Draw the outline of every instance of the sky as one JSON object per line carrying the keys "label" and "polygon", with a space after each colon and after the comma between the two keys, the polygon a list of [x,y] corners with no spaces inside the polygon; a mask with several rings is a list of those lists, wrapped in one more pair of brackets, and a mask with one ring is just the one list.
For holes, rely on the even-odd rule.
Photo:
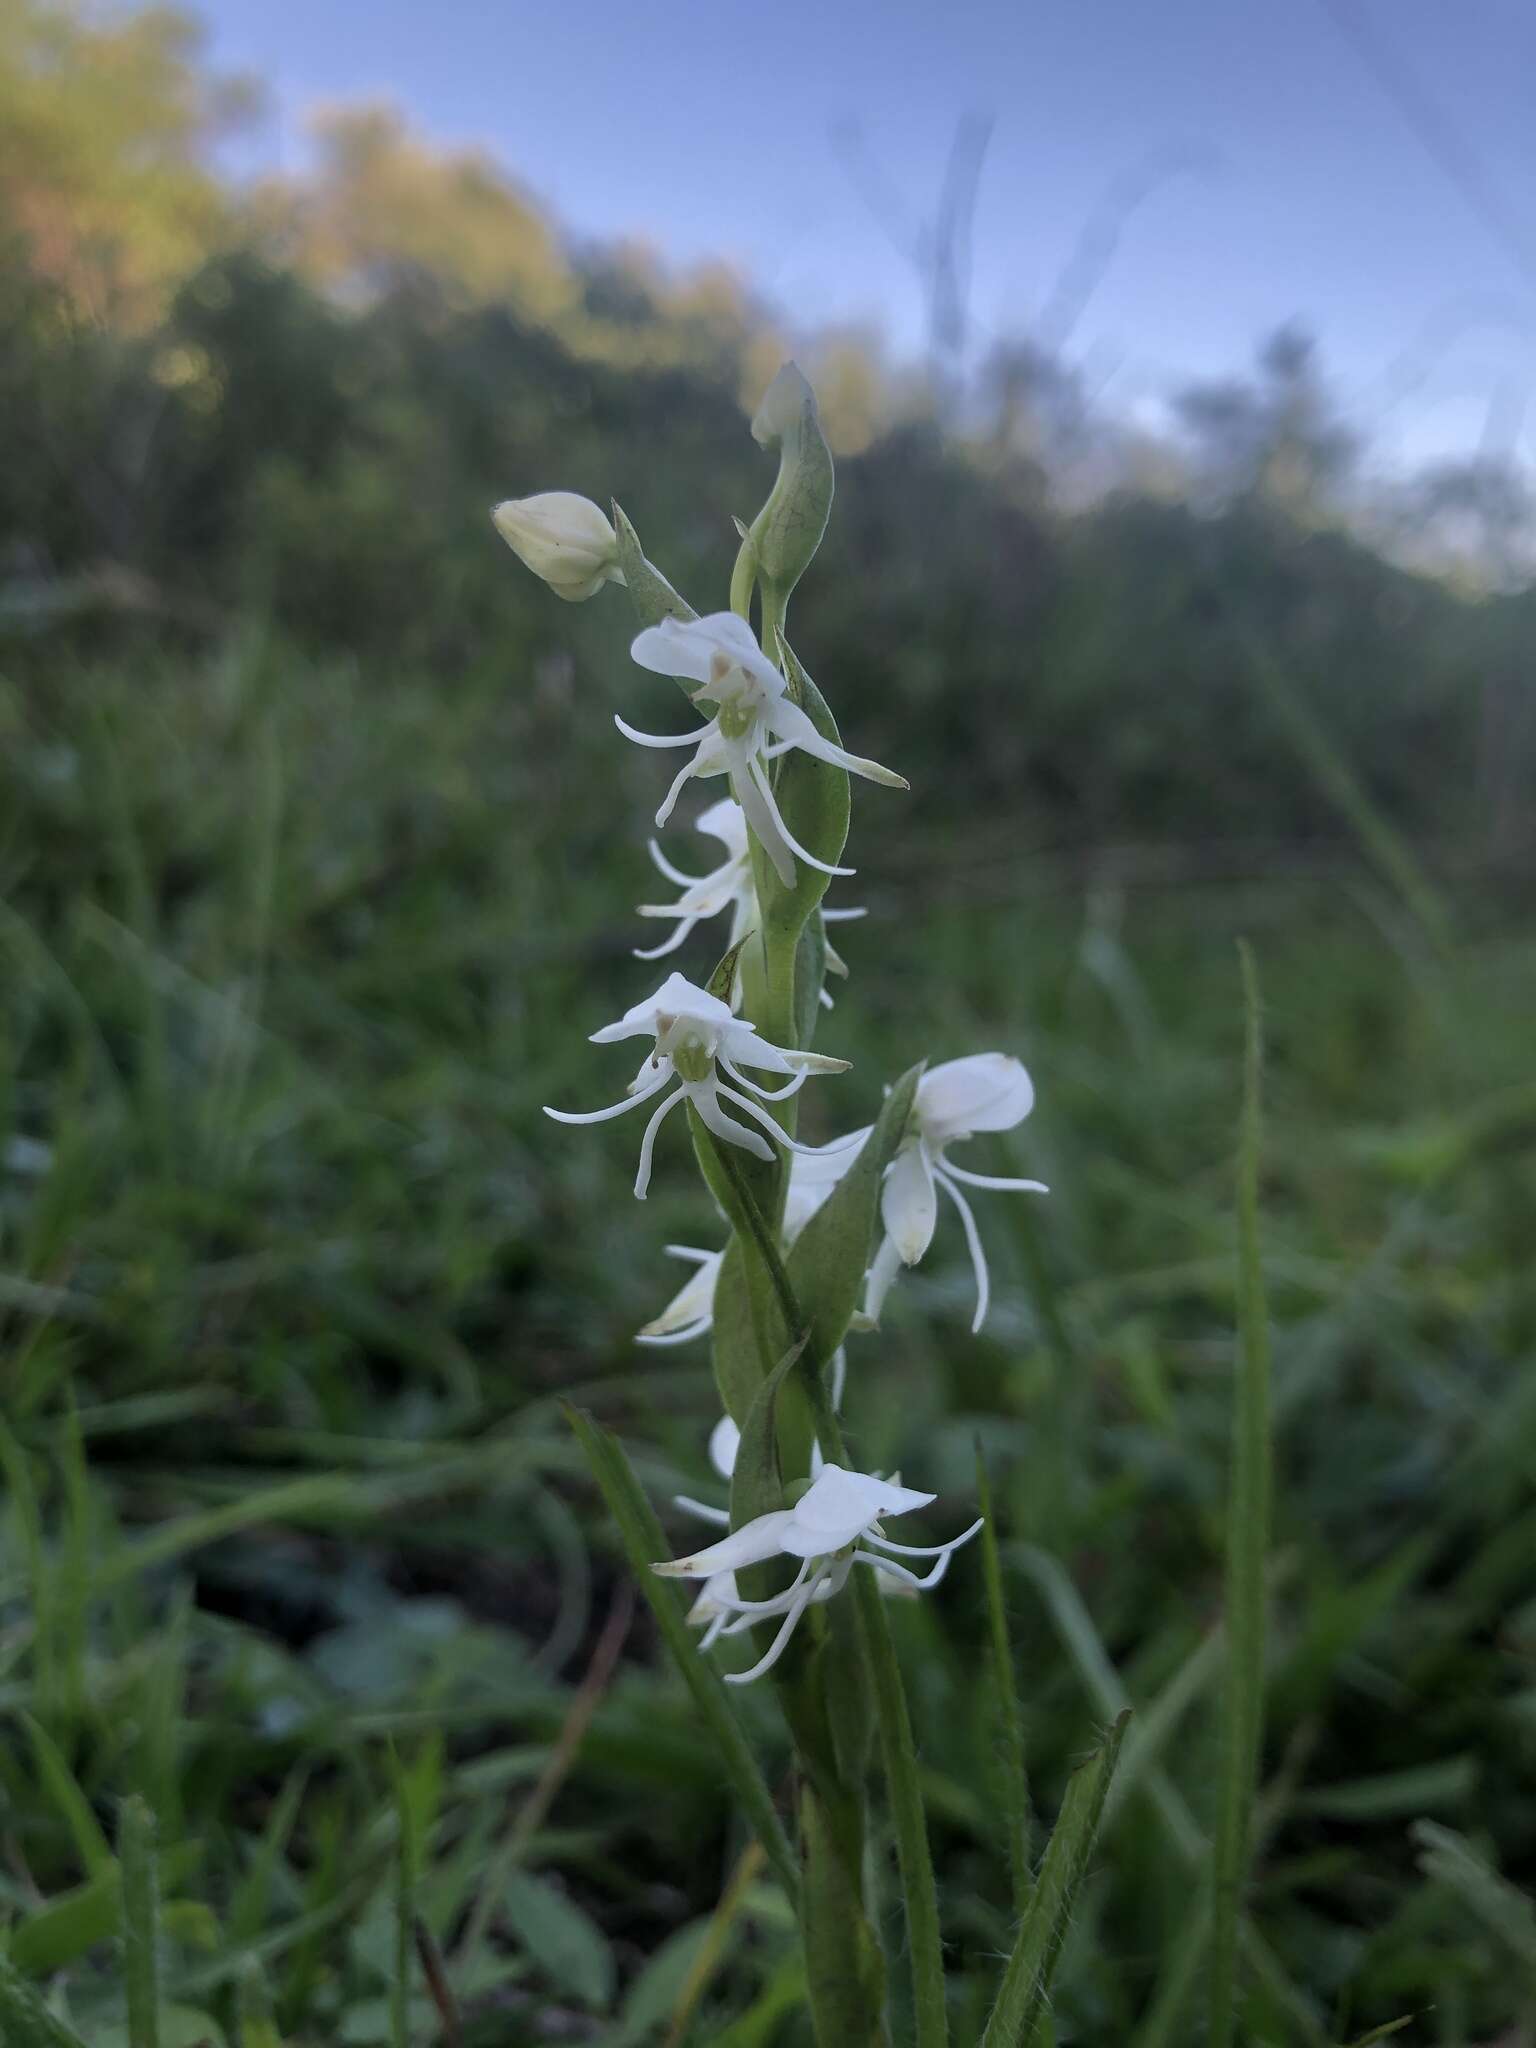
{"label": "sky", "polygon": [[581,239],[639,238],[679,265],[724,258],[744,271],[800,328],[850,320],[879,326],[899,356],[924,349],[928,295],[910,251],[934,209],[957,123],[979,115],[993,123],[975,206],[970,311],[976,353],[995,337],[1034,333],[1112,194],[1143,189],[1063,346],[1104,404],[1155,425],[1170,393],[1191,379],[1241,373],[1263,334],[1291,318],[1307,324],[1344,402],[1390,466],[1487,450],[1536,463],[1536,7],[1528,0],[932,0],[497,0],[202,0],[215,64],[257,71],[271,87],[271,110],[241,149],[246,164],[302,164],[305,111],[323,102],[387,97],[439,144],[485,146]]}

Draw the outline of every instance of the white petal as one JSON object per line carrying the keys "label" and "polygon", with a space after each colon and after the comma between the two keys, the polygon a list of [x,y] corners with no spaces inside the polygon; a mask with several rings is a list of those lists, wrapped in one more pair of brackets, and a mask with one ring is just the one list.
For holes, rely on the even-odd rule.
{"label": "white petal", "polygon": [[585,1125],[613,1119],[640,1105],[665,1087],[672,1077],[669,1066],[663,1068],[653,1086],[627,1096],[623,1101],[600,1110],[583,1113],[564,1112],[549,1106],[544,1106],[544,1113],[559,1122],[572,1125]]}
{"label": "white petal", "polygon": [[996,1191],[1021,1191],[1049,1193],[1048,1185],[1034,1179],[992,1176],[974,1173],[960,1167],[946,1158],[943,1162],[943,1172],[947,1177],[973,1187]]}
{"label": "white petal", "polygon": [[686,1617],[689,1626],[703,1626],[707,1623],[726,1616],[734,1607],[737,1595],[734,1573],[724,1572],[705,1582]]}
{"label": "white petal", "polygon": [[711,1028],[733,1023],[730,1007],[679,973],[673,972],[652,995],[626,1012],[621,1019],[590,1034],[590,1043],[608,1043],[639,1035],[656,1035],[662,1018],[687,1018]]}
{"label": "white petal", "polygon": [[825,1465],[792,1513],[792,1523],[780,1534],[781,1547],[791,1555],[810,1556],[837,1550],[853,1540],[884,1515],[898,1515],[928,1504],[936,1497],[830,1463]]}
{"label": "white petal", "polygon": [[657,1574],[666,1577],[707,1578],[721,1572],[738,1570],[783,1553],[782,1537],[792,1519],[792,1510],[778,1510],[758,1517],[714,1544],[683,1558],[657,1562],[651,1567]]}
{"label": "white petal", "polygon": [[977,1286],[977,1300],[971,1328],[974,1335],[982,1328],[989,1307],[990,1289],[988,1265],[975,1218],[968,1202],[953,1181],[943,1172],[936,1177],[959,1211],[973,1265]]}
{"label": "white petal", "polygon": [[751,774],[749,763],[743,762],[739,771],[733,774],[733,786],[753,834],[757,839],[786,889],[794,887],[795,873],[793,856],[778,822],[776,812]]}
{"label": "white petal", "polygon": [[732,1478],[740,1441],[739,1425],[727,1414],[716,1423],[709,1439],[708,1452],[711,1464],[720,1476],[727,1479]]}
{"label": "white petal", "polygon": [[899,1253],[893,1239],[888,1235],[883,1237],[867,1276],[866,1294],[863,1312],[869,1327],[877,1328],[885,1300],[902,1264]]}
{"label": "white petal", "polygon": [[700,621],[684,621],[668,618],[640,632],[631,644],[631,657],[640,666],[659,674],[687,679],[697,684],[707,681],[716,646],[710,637],[696,632]]}
{"label": "white petal", "polygon": [[718,1094],[749,1114],[762,1125],[775,1142],[791,1153],[796,1153],[801,1149],[760,1105],[747,1096],[728,1086],[720,1084]]}
{"label": "white petal", "polygon": [[765,1089],[739,1070],[733,1062],[721,1052],[717,1054],[717,1065],[740,1087],[745,1089],[762,1101],[771,1102],[786,1100],[798,1093],[808,1076],[805,1071],[797,1072],[786,1086],[777,1090]]}
{"label": "white petal", "polygon": [[697,745],[702,735],[709,727],[695,727],[686,732],[673,735],[656,735],[645,733],[630,725],[619,714],[614,714],[614,722],[621,734],[636,744],[653,749],[664,749]]}
{"label": "white petal", "polygon": [[644,1131],[633,1194],[640,1200],[646,1199],[651,1172],[654,1143],[662,1123],[679,1102],[685,1099],[686,1091],[681,1085],[656,1108]]}
{"label": "white petal", "polygon": [[683,888],[692,888],[700,878],[685,873],[675,867],[669,860],[656,840],[652,838],[647,843],[648,851],[653,863],[666,878]]}
{"label": "white petal", "polygon": [[[678,921],[674,932],[658,946],[649,949],[631,948],[633,955],[638,959],[649,961],[664,957],[679,949],[685,942],[700,921],[697,917],[683,916]],[[655,914],[647,911],[646,906],[640,906],[640,915]]]}
{"label": "white petal", "polygon": [[712,1315],[714,1294],[723,1252],[695,1253],[690,1250],[685,1255],[697,1261],[697,1269],[657,1317],[643,1326],[637,1335],[640,1341],[652,1343],[675,1340],[685,1328],[691,1335],[701,1333],[701,1327],[707,1327]]}
{"label": "white petal", "polygon": [[936,1147],[976,1132],[1009,1130],[1027,1117],[1034,1104],[1034,1089],[1027,1071],[1015,1057],[992,1051],[951,1061],[929,1069],[918,1085],[917,1109],[925,1134]]}
{"label": "white petal", "polygon": [[747,1020],[732,1018],[721,1027],[718,1042],[720,1051],[738,1063],[788,1075],[793,1071],[783,1051],[761,1039],[754,1024]]}
{"label": "white petal", "polygon": [[655,814],[655,822],[658,828],[665,826],[686,783],[701,773],[699,755],[697,754],[679,770]]}
{"label": "white petal", "polygon": [[819,733],[806,712],[785,697],[774,703],[764,715],[769,728],[794,747],[861,777],[907,791],[911,786],[905,778],[869,759],[854,756]]}
{"label": "white petal", "polygon": [[[746,780],[755,786],[782,841],[794,856],[818,871],[834,877],[852,876],[857,870],[831,864],[810,853],[791,833],[783,818],[765,771],[755,756],[747,764]],[[742,800],[745,805],[746,799],[744,791]]]}
{"label": "white petal", "polygon": [[729,1529],[730,1517],[727,1510],[698,1500],[685,1494],[673,1495],[673,1505],[710,1524]]}
{"label": "white petal", "polygon": [[740,806],[732,799],[728,797],[719,800],[702,812],[695,822],[695,829],[719,840],[735,860],[746,856],[748,849],[746,820]]}
{"label": "white petal", "polygon": [[818,1147],[806,1148],[798,1156],[792,1171],[792,1183],[803,1188],[821,1187],[828,1190],[839,1182],[853,1164],[872,1127],[865,1127]]}
{"label": "white petal", "polygon": [[881,1214],[887,1234],[894,1243],[904,1265],[916,1265],[930,1245],[936,1221],[936,1195],[932,1168],[926,1148],[921,1141],[901,1148],[887,1172],[881,1191]]}
{"label": "white petal", "polygon": [[864,1540],[877,1548],[906,1556],[944,1557],[971,1540],[984,1525],[984,1518],[979,1518],[957,1537],[938,1545],[912,1545],[895,1542],[879,1534],[870,1534]]}
{"label": "white petal", "polygon": [[765,1674],[778,1661],[806,1607],[816,1596],[820,1581],[815,1579],[796,1595],[768,1652],[746,1672],[724,1674],[725,1682],[736,1685],[744,1685]]}
{"label": "white petal", "polygon": [[699,687],[711,682],[718,659],[744,670],[761,688],[776,696],[786,688],[783,678],[763,653],[749,625],[729,610],[688,621],[668,619],[642,631],[631,644],[631,656],[638,664],[654,672],[689,680]]}
{"label": "white petal", "polygon": [[[773,1158],[773,1148],[756,1132],[732,1118],[722,1107],[719,1098],[721,1091],[717,1082],[690,1084],[689,1093],[694,1106],[707,1128],[724,1141],[746,1150],[754,1156],[766,1160]],[[744,1103],[747,1098],[732,1098]]]}

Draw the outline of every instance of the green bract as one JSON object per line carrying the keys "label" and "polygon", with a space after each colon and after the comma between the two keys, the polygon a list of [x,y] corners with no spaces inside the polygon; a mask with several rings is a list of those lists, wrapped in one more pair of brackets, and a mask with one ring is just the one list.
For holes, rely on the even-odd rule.
{"label": "green bract", "polygon": [[777,592],[781,609],[816,553],[828,522],[834,491],[833,461],[822,430],[813,389],[796,366],[788,362],[773,379],[751,424],[754,437],[763,448],[778,449],[781,464],[773,490],[751,527],[749,535],[760,577]]}
{"label": "green bract", "polygon": [[694,619],[697,614],[644,555],[635,528],[615,500],[612,505],[616,545],[624,581],[642,627],[658,624],[663,618]]}

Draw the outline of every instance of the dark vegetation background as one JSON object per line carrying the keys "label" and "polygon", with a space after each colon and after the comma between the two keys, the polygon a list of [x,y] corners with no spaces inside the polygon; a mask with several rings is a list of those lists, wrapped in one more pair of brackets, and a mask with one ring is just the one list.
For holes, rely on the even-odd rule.
{"label": "dark vegetation background", "polygon": [[[655,764],[616,740],[611,711],[656,725],[671,701],[629,665],[623,593],[566,608],[512,562],[485,518],[494,499],[557,486],[621,501],[676,586],[710,609],[770,476],[745,420],[786,346],[774,314],[726,273],[673,277],[635,251],[580,251],[491,165],[432,154],[377,109],[333,115],[309,180],[234,192],[208,170],[208,145],[250,92],[207,77],[185,21],[9,2],[0,15],[0,1356],[4,1370],[0,1886],[10,1957],[93,2044],[122,2039],[108,1841],[124,1793],[150,1797],[166,1851],[172,2044],[389,2041],[395,1754],[424,1840],[423,1914],[451,1961],[470,2041],[799,2042],[794,1961],[783,1910],[744,1852],[679,1686],[629,1607],[621,1570],[554,1403],[578,1398],[623,1433],[657,1495],[699,1489],[712,1400],[703,1353],[637,1351],[630,1336],[680,1282],[662,1244],[711,1241],[715,1225],[670,1152],[644,1209],[628,1201],[624,1135],[555,1132],[538,1105],[615,1093],[584,1033],[634,1000]],[[1294,329],[1263,342],[1250,379],[1188,391],[1166,446],[1094,416],[1067,367],[1021,341],[960,390],[892,368],[856,336],[798,337],[841,457],[829,539],[796,601],[795,638],[853,745],[910,773],[912,797],[857,792],[848,983],[823,1035],[856,1069],[812,1114],[854,1123],[914,1056],[1016,1049],[1036,1074],[1041,1106],[991,1170],[1040,1172],[1050,1201],[984,1203],[998,1301],[973,1341],[964,1260],[946,1236],[855,1356],[850,1423],[868,1465],[906,1464],[963,1509],[979,1434],[994,1473],[1040,1809],[1124,1692],[1140,1729],[1061,1981],[1057,2038],[1148,2047],[1191,2038],[1192,1899],[1209,1826],[1233,1302],[1231,1173],[1240,1029],[1234,935],[1256,945],[1272,1041],[1265,1219],[1279,1409],[1274,1641],[1250,1967],[1254,2041],[1346,2042],[1397,2019],[1422,2042],[1526,2042],[1536,2013],[1536,1505],[1533,831],[1531,500],[1519,471],[1478,460],[1387,490],[1372,481],[1308,341]],[[972,2039],[1009,1921],[975,1574],[958,1569],[942,1597],[901,1616],[952,1938],[957,2039]],[[418,1990],[415,2039],[441,2024]]]}

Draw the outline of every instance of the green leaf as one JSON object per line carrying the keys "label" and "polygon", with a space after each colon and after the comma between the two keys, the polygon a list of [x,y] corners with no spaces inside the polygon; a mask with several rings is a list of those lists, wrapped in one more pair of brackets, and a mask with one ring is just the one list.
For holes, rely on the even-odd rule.
{"label": "green leaf", "polygon": [[7,2048],[87,2048],[80,2037],[50,2014],[39,1995],[4,1958],[0,1956],[0,2041]]}
{"label": "green leaf", "polygon": [[1261,1131],[1262,1024],[1257,980],[1251,951],[1243,944],[1240,949],[1245,1011],[1245,1058],[1237,1185],[1239,1352],[1233,1392],[1232,1467],[1227,1520],[1225,1613],[1227,1657],[1223,1699],[1218,1812],[1213,1847],[1212,1919],[1208,2024],[1210,2048],[1229,2048],[1236,2025],[1236,1961],[1250,1848],[1252,1804],[1259,1765],[1264,1706],[1265,1576],[1270,1521],[1271,1477],[1269,1335],[1259,1232],[1259,1182]]}
{"label": "green leaf", "polygon": [[710,1945],[713,1925],[711,1916],[704,1916],[683,1926],[667,1938],[644,1965],[626,1995],[619,2024],[605,2037],[604,2048],[642,2048],[665,2024]]}
{"label": "green leaf", "polygon": [[593,2010],[606,2011],[611,2004],[615,1986],[615,1965],[608,1944],[589,1916],[565,1894],[543,1880],[523,1871],[512,1871],[506,1878],[502,1901],[504,1917],[542,1975],[555,1987]]}
{"label": "green leaf", "polygon": [[714,1741],[741,1810],[758,1835],[792,1902],[798,1902],[799,1880],[796,1858],[776,1812],[771,1794],[747,1742],[735,1708],[717,1672],[700,1654],[685,1621],[678,1592],[651,1569],[652,1563],[667,1554],[664,1534],[618,1443],[584,1411],[565,1406],[564,1413],[583,1448],[650,1609]]}
{"label": "green leaf", "polygon": [[[52,1900],[10,1931],[8,1950],[13,1965],[27,1976],[45,1976],[68,1964],[99,1942],[113,1938],[121,1932],[121,1889],[119,1868],[115,1860],[100,1875]],[[160,1858],[162,1884],[169,1889],[177,1885],[196,1867],[200,1852],[197,1844],[183,1842]]]}
{"label": "green leaf", "polygon": [[118,1844],[121,1873],[123,1969],[130,2048],[160,2048],[158,1955],[159,1887],[154,1819],[143,1798],[132,1796],[124,1800],[119,1817]]}
{"label": "green leaf", "polygon": [[712,1350],[715,1379],[723,1407],[740,1426],[744,1426],[764,1379],[741,1238],[734,1235],[726,1249],[717,1278],[713,1303]]}
{"label": "green leaf", "polygon": [[821,1016],[821,994],[825,984],[827,965],[827,944],[822,917],[818,914],[807,918],[798,937],[794,964],[795,1046],[803,1051],[811,1048]]}
{"label": "green leaf", "polygon": [[[699,616],[645,557],[633,526],[615,500],[612,510],[619,557],[630,598],[641,627],[654,626],[669,617],[687,621]],[[693,685],[683,685],[690,693]]]}
{"label": "green leaf", "polygon": [[1415,1821],[1410,1831],[1420,1851],[1419,1864],[1427,1879],[1453,1892],[1484,1927],[1502,1941],[1512,1960],[1521,1965],[1529,1990],[1536,1991],[1536,1910],[1527,1896],[1492,1868],[1460,1833],[1428,1820]]}
{"label": "green leaf", "polygon": [[818,549],[828,521],[835,487],[833,459],[821,427],[814,391],[796,365],[787,362],[771,382],[752,421],[752,434],[762,448],[779,450],[779,470],[772,491],[751,527],[750,537],[759,573],[785,603]]}
{"label": "green leaf", "polygon": [[997,1531],[988,1475],[979,1437],[975,1445],[978,1507],[983,1520],[981,1543],[992,1653],[991,1659],[996,1721],[1001,1733],[1001,1771],[1004,1795],[1002,1819],[1006,1834],[1016,1915],[1025,1913],[1033,1891],[1030,1842],[1032,1827],[1021,1708],[1018,1697],[1004,1594]]}
{"label": "green leaf", "polygon": [[769,1376],[762,1381],[742,1429],[731,1485],[731,1525],[737,1529],[756,1517],[784,1507],[784,1501],[775,1418],[778,1396],[786,1375],[796,1363],[804,1347],[802,1341],[786,1352]]}
{"label": "green leaf", "polygon": [[802,1229],[787,1260],[790,1279],[810,1327],[803,1369],[815,1376],[823,1373],[845,1335],[858,1299],[873,1248],[881,1181],[907,1130],[923,1064],[911,1068],[890,1090],[878,1118],[855,1159],[824,1204]]}
{"label": "green leaf", "polygon": [[757,935],[749,930],[731,946],[716,965],[706,984],[706,992],[729,1005],[741,954],[746,945]]}
{"label": "green leaf", "polygon": [[1026,1914],[1020,1926],[997,2000],[980,2048],[1030,2048],[1046,2010],[1055,1969],[1089,1863],[1128,1715],[1122,1713],[1097,1751],[1071,1776]]}
{"label": "green leaf", "polygon": [[56,1806],[69,1831],[82,1865],[91,1877],[100,1877],[113,1868],[112,1850],[86,1796],[57,1745],[40,1723],[25,1715],[24,1720],[43,1788]]}

